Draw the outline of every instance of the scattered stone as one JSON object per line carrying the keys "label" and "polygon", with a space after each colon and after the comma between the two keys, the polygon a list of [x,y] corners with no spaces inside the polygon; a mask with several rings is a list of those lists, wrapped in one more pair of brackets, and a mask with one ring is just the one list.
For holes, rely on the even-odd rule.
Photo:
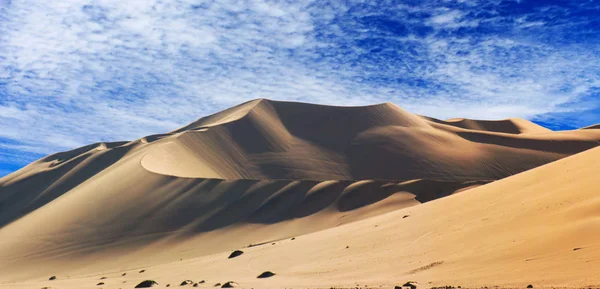
{"label": "scattered stone", "polygon": [[107,278],[107,277],[101,277],[100,280],[108,279]]}
{"label": "scattered stone", "polygon": [[238,284],[232,281],[229,281],[227,282],[220,287],[223,288],[232,288],[236,286],[237,284],[238,286]]}
{"label": "scattered stone", "polygon": [[403,218],[406,218],[410,216],[411,215],[404,215]]}
{"label": "scattered stone", "polygon": [[228,259],[234,258],[239,256],[243,254],[244,252],[240,250],[236,250],[234,251],[229,255]]}
{"label": "scattered stone", "polygon": [[350,248],[348,247],[350,246],[346,246],[346,249]]}
{"label": "scattered stone", "polygon": [[275,245],[277,243],[272,243],[272,245]]}
{"label": "scattered stone", "polygon": [[527,284],[527,288],[533,288],[533,285],[529,284],[528,286]]}
{"label": "scattered stone", "polygon": [[120,276],[126,276],[127,273],[124,273]]}
{"label": "scattered stone", "polygon": [[267,278],[271,277],[275,275],[276,274],[270,271],[266,271],[262,273],[256,278]]}
{"label": "scattered stone", "polygon": [[583,248],[576,247],[578,248],[574,248],[573,251],[581,250]]}
{"label": "scattered stone", "polygon": [[166,287],[170,287],[170,284],[167,284]]}
{"label": "scattered stone", "polygon": [[193,281],[189,280],[184,280],[186,281],[182,281],[180,285],[181,286],[185,286],[193,283]]}
{"label": "scattered stone", "polygon": [[193,286],[194,287],[198,287],[198,283],[194,283]]}
{"label": "scattered stone", "polygon": [[139,273],[144,273],[145,271],[146,270],[143,270],[139,271]]}
{"label": "scattered stone", "polygon": [[216,283],[214,286],[216,287],[221,286],[221,283]]}
{"label": "scattered stone", "polygon": [[56,278],[56,276],[52,276],[48,279],[51,280],[55,280]]}
{"label": "scattered stone", "polygon": [[417,288],[417,284],[414,282],[410,281],[400,286],[395,286],[395,289],[415,289]]}
{"label": "scattered stone", "polygon": [[135,288],[146,288],[153,287],[155,285],[159,285],[158,283],[153,280],[147,280],[143,281],[134,287]]}
{"label": "scattered stone", "polygon": [[291,239],[291,240],[295,240],[295,237],[294,237],[292,238]]}
{"label": "scattered stone", "polygon": [[205,283],[205,280],[202,280],[197,283],[201,284]]}
{"label": "scattered stone", "polygon": [[97,286],[104,285],[106,284],[103,282],[101,282],[97,284]]}

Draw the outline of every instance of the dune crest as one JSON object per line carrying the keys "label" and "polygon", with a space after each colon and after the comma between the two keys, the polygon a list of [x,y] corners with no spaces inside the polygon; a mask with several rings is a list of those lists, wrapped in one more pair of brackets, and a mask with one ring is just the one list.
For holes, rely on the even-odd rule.
{"label": "dune crest", "polygon": [[600,129],[600,124],[595,124],[597,125],[593,125],[582,128],[580,129]]}

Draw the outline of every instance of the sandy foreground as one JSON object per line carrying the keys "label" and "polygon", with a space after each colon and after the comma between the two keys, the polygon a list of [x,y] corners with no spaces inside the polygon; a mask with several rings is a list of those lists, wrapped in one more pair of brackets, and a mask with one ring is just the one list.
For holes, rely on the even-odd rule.
{"label": "sandy foreground", "polygon": [[[174,132],[151,136],[130,142],[100,143],[48,156],[0,180],[0,288],[132,288],[143,280],[155,280],[159,287],[178,287],[182,281],[191,280],[201,288],[233,280],[240,288],[389,288],[415,280],[422,289],[439,286],[491,287],[600,287],[600,194],[598,183],[600,161],[600,130],[593,127],[574,131],[553,132],[524,120],[482,121],[455,119],[444,121],[411,114],[390,103],[364,107],[334,107],[297,103],[255,100],[199,120]],[[232,250],[243,250],[243,255],[229,259]],[[266,270],[276,275],[266,278],[256,278]]]}

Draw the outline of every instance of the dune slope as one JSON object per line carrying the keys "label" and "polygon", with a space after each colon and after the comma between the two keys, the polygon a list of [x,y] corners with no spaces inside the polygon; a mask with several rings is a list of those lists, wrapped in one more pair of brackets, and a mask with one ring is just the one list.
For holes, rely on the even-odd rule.
{"label": "dune slope", "polygon": [[[212,258],[230,250],[254,244],[272,242],[320,231],[333,232],[354,222],[396,214],[403,209],[468,190],[597,146],[600,139],[600,129],[552,132],[524,120],[512,119],[498,122],[467,120],[443,121],[411,114],[390,103],[361,107],[337,107],[264,100],[255,100],[201,119],[173,132],[145,137],[131,142],[100,143],[48,156],[0,180],[0,282],[39,280],[49,275],[78,276],[165,264],[193,258]],[[439,206],[431,218],[444,220],[447,210]],[[417,236],[418,229],[407,227],[406,235]],[[484,200],[464,206],[487,207]],[[302,281],[287,280],[293,284],[309,284]]]}
{"label": "dune slope", "polygon": [[[50,284],[66,288],[80,288],[94,285],[101,276],[107,276],[104,288],[122,288],[124,281],[131,285],[151,277],[161,284],[178,284],[183,280],[206,280],[200,287],[210,287],[214,284],[234,281],[244,288],[351,288],[355,287],[386,288],[409,281],[415,281],[425,287],[448,285],[476,288],[497,286],[523,288],[531,283],[536,288],[564,287],[575,288],[599,287],[600,279],[595,270],[600,262],[600,242],[598,238],[598,206],[600,202],[597,185],[597,176],[600,170],[600,147],[499,181],[434,201],[291,239],[279,240],[242,249],[244,254],[231,260],[227,258],[230,251],[193,258],[187,258],[154,266],[137,266],[124,259],[108,268],[102,268],[102,259],[89,267],[97,270],[95,274],[67,277],[60,275],[58,280],[52,281],[37,278],[14,284],[1,284],[5,288],[22,287],[38,287]],[[204,243],[191,240],[177,249],[188,253]],[[165,244],[155,244],[144,253],[168,249],[172,255],[180,252]],[[256,279],[264,271],[276,272],[276,276],[266,279]]]}

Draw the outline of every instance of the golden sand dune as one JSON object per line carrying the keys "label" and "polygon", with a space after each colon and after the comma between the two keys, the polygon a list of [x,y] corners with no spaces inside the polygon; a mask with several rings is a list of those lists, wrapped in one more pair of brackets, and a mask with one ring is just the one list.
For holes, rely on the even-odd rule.
{"label": "golden sand dune", "polygon": [[406,180],[421,178],[454,181],[491,180],[502,178],[595,146],[600,134],[595,131],[586,132],[578,131],[553,132],[525,120],[487,121],[464,120],[447,122],[413,115],[390,103],[361,107],[336,107],[297,103],[256,100],[202,119],[174,132],[171,137],[152,148],[142,159],[142,166],[151,172],[180,177],[238,179],[362,180],[369,179]]}
{"label": "golden sand dune", "polygon": [[[173,132],[150,136],[131,142],[102,143],[48,156],[0,180],[0,282],[20,281],[19,286],[55,286],[42,281],[53,275],[81,277],[75,281],[55,281],[63,288],[81,288],[88,275],[115,274],[143,267],[158,266],[152,278],[176,279],[191,271],[223,283],[228,278],[257,288],[253,267],[277,270],[273,287],[305,287],[354,286],[348,276],[380,285],[405,278],[437,282],[457,280],[451,274],[476,265],[465,250],[488,246],[483,240],[495,232],[482,227],[484,215],[494,218],[502,211],[506,218],[497,220],[499,228],[510,230],[498,240],[527,233],[508,229],[517,222],[523,202],[550,189],[559,189],[564,176],[558,174],[548,181],[531,172],[524,174],[537,177],[516,176],[447,198],[437,199],[530,169],[597,146],[600,139],[600,129],[551,132],[525,120],[513,119],[503,121],[441,120],[413,115],[390,103],[361,107],[335,107],[298,103],[255,100],[204,118]],[[263,243],[248,250],[257,252],[255,263],[227,262],[223,256],[230,250]],[[530,207],[522,222],[536,226],[538,218]],[[454,237],[447,242],[459,244],[437,250],[446,235]],[[107,282],[104,288],[120,288],[121,284]],[[560,165],[552,164],[556,169],[539,168],[546,172],[562,170]],[[309,234],[293,242],[278,240]],[[486,279],[476,273],[472,285]],[[509,185],[514,178],[527,178],[516,185]],[[461,231],[468,233],[463,240],[456,239]],[[138,275],[129,280],[128,285],[143,277]],[[596,158],[597,150],[584,153]],[[490,199],[478,198],[482,190]],[[440,278],[427,275],[438,270]],[[507,208],[489,207],[496,203]],[[501,254],[489,247],[490,254]],[[572,186],[579,186],[573,176]],[[360,256],[361,250],[371,255]],[[412,206],[433,200],[425,205]]]}

